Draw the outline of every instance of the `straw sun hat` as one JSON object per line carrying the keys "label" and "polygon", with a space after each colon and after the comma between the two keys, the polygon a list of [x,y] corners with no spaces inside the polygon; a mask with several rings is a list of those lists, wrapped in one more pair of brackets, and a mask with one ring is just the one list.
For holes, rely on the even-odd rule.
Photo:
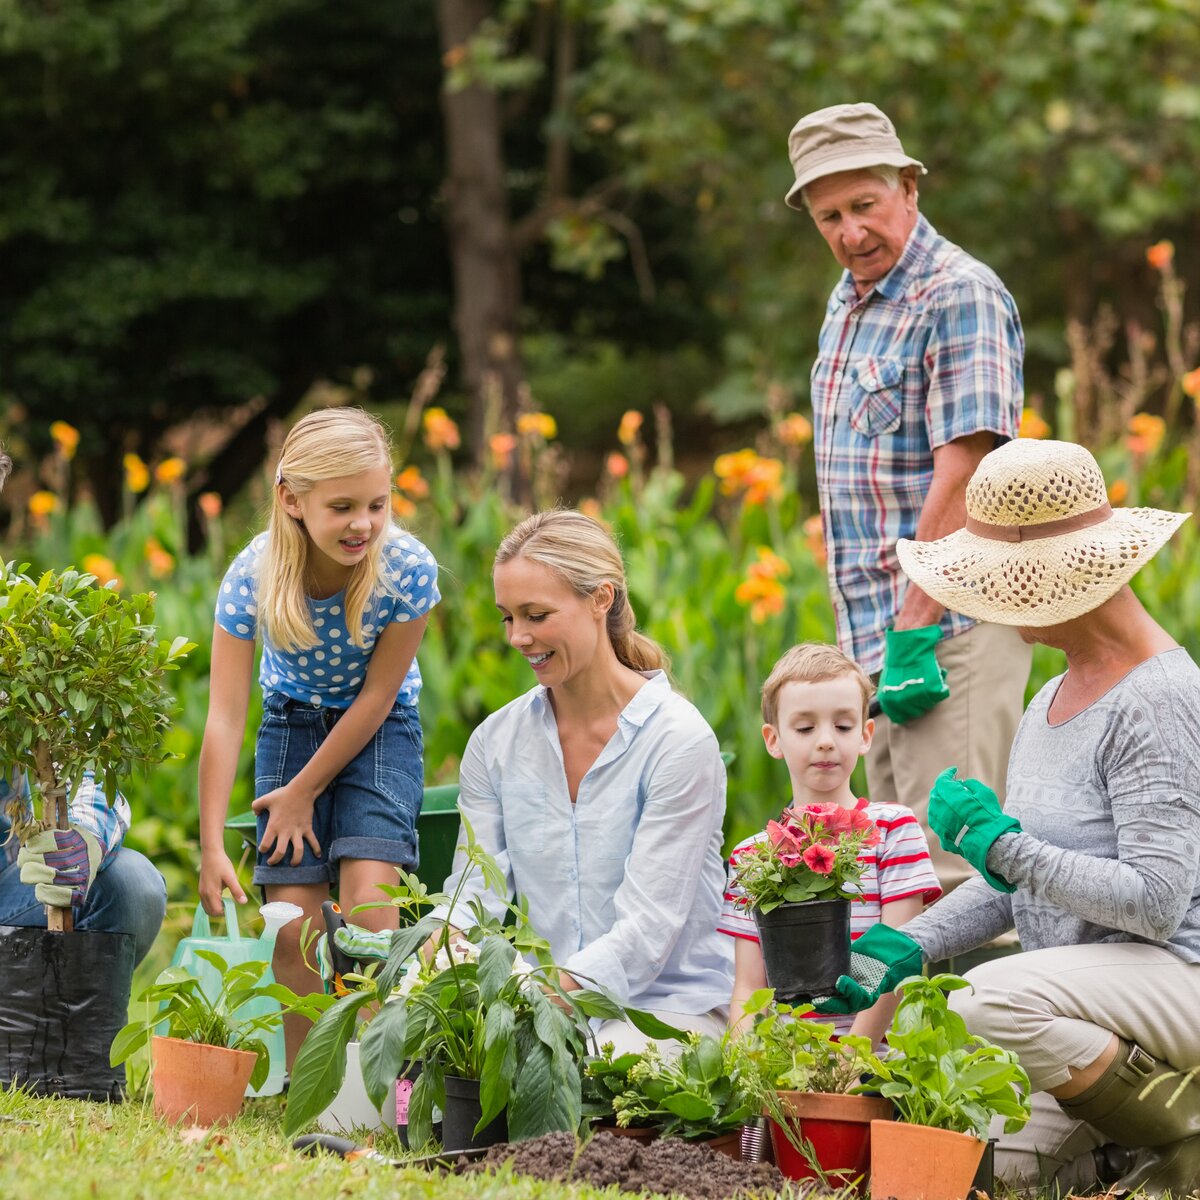
{"label": "straw sun hat", "polygon": [[1016,439],[984,456],[966,488],[967,526],[934,542],[899,539],[896,549],[903,571],[918,587],[947,608],[981,620],[1012,626],[1041,627],[1068,621],[1095,608],[1114,595],[1158,551],[1190,514],[1147,508],[1110,508],[1103,475],[1093,456],[1083,447],[1068,442]]}

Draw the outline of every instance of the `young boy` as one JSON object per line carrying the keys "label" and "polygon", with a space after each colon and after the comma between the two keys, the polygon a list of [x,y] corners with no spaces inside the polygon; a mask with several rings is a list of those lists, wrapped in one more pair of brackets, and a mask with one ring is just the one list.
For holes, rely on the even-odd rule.
{"label": "young boy", "polygon": [[[869,749],[875,726],[867,713],[873,686],[861,667],[833,646],[808,643],[794,646],[776,663],[762,689],[763,736],[768,753],[785,761],[790,775],[793,806],[834,802],[850,809],[858,804],[849,782],[858,759]],[[878,845],[864,849],[859,859],[866,861],[858,896],[851,904],[851,939],[856,939],[876,922],[901,927],[941,895],[924,834],[911,810],[899,804],[869,804],[866,810],[882,834]],[[741,893],[732,877],[740,852],[767,836],[763,832],[741,842],[730,855],[730,883],[717,929],[736,939],[734,984],[730,1007],[730,1025],[736,1028],[743,1017],[743,1004],[752,992],[767,985],[759,936],[751,911],[735,903]],[[854,1033],[879,1043],[895,1008],[896,996],[885,997],[863,1013],[820,1018],[835,1023],[839,1033]]]}

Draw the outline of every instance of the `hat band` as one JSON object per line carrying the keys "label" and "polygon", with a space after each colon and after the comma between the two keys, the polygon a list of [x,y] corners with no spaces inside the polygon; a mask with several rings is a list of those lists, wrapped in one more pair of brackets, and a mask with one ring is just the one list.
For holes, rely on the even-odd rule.
{"label": "hat band", "polygon": [[1105,522],[1112,517],[1113,511],[1109,503],[1105,503],[1096,509],[1064,518],[1034,525],[997,525],[980,521],[968,515],[965,527],[967,531],[985,539],[1004,542],[1022,542],[1038,540],[1062,535]]}

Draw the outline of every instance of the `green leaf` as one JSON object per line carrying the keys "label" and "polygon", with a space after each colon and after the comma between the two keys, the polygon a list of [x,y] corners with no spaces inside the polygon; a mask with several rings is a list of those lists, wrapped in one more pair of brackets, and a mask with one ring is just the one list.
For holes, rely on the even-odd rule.
{"label": "green leaf", "polygon": [[690,1035],[683,1030],[668,1024],[649,1012],[632,1008],[626,1008],[626,1017],[637,1030],[652,1040],[671,1040],[686,1042]]}
{"label": "green leaf", "polygon": [[292,1067],[287,1106],[284,1116],[284,1133],[291,1137],[314,1119],[335,1097],[344,1079],[346,1060],[346,1047],[353,1035],[358,1011],[374,998],[370,992],[346,995],[326,1012],[308,1033]]}
{"label": "green leaf", "polygon": [[391,1088],[395,1083],[405,1062],[405,1043],[408,1019],[408,1012],[403,1000],[385,1004],[366,1027],[361,1038],[360,1053],[361,1072],[368,1097],[376,1107],[382,1107]]}
{"label": "green leaf", "polygon": [[717,1112],[716,1106],[707,1099],[690,1092],[679,1092],[663,1097],[662,1104],[667,1110],[688,1121],[705,1121],[711,1119]]}
{"label": "green leaf", "polygon": [[477,979],[482,1000],[486,1004],[491,1003],[511,977],[512,966],[516,958],[516,951],[505,937],[497,935],[485,938],[480,949],[478,961]]}

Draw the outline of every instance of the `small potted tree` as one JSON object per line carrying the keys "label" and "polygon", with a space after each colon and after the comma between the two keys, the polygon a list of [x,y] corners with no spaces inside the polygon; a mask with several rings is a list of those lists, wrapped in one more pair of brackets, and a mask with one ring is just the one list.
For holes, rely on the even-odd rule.
{"label": "small potted tree", "polygon": [[767,981],[780,1000],[791,1002],[833,992],[839,975],[848,973],[850,901],[857,891],[864,865],[858,860],[861,850],[878,842],[880,834],[865,810],[866,800],[854,808],[844,808],[834,802],[787,809],[778,821],[768,821],[765,839],[741,850],[734,865],[735,882],[741,889],[740,903],[751,909],[759,932]]}
{"label": "small potted tree", "polygon": [[880,1093],[895,1105],[898,1121],[873,1121],[871,1135],[871,1186],[873,1195],[901,1200],[961,1200],[967,1193],[987,1145],[988,1129],[995,1116],[1005,1117],[1005,1132],[1017,1132],[1029,1118],[1030,1082],[1016,1055],[969,1033],[961,1016],[948,1007],[947,992],[971,985],[959,976],[942,973],[930,979],[915,975],[899,984],[902,995],[888,1035],[889,1057],[872,1057],[861,1089]]}
{"label": "small potted tree", "polygon": [[[163,744],[173,702],[163,678],[193,646],[181,637],[169,643],[156,638],[153,594],[124,597],[111,587],[97,587],[95,577],[75,571],[47,572],[35,579],[7,563],[0,585],[0,769],[27,780],[28,793],[18,793],[8,812],[14,837],[23,845],[49,830],[69,828],[68,797],[90,773],[103,784],[110,803],[115,802],[118,781],[135,767],[146,767],[170,757]],[[6,928],[3,938],[5,994],[0,1001],[0,1022],[9,1033],[0,1065],[0,1082],[19,1081],[39,1091],[86,1098],[117,1097],[124,1071],[114,1073],[107,1058],[112,1038],[126,1018],[134,950],[129,935],[73,932],[69,907],[47,910],[47,930]]]}

